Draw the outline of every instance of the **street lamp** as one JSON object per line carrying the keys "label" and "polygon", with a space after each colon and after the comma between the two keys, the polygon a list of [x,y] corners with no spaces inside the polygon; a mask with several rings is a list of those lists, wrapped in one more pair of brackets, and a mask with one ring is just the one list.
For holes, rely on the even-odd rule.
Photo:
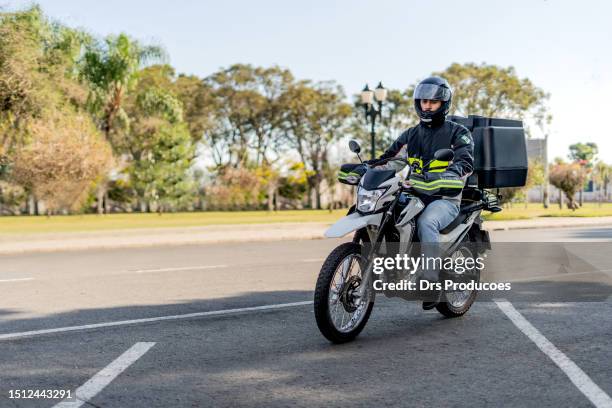
{"label": "street lamp", "polygon": [[370,133],[371,139],[371,158],[375,159],[375,128],[376,118],[381,116],[383,102],[386,100],[388,91],[383,86],[381,81],[374,91],[370,90],[367,83],[361,93],[361,102],[364,109],[366,122],[370,121],[371,127]]}

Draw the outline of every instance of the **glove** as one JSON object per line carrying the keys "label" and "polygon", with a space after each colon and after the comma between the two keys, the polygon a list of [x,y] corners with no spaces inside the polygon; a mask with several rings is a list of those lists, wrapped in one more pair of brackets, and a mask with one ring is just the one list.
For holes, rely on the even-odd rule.
{"label": "glove", "polygon": [[461,193],[465,183],[456,174],[449,172],[441,172],[443,173],[432,172],[428,173],[420,174],[411,174],[409,181],[415,191],[421,194],[430,196],[434,195],[455,196]]}
{"label": "glove", "polygon": [[338,180],[343,183],[346,184],[354,185],[358,184],[359,180],[363,175],[366,171],[366,167],[361,163],[357,164],[352,164],[343,164],[340,169],[338,173]]}

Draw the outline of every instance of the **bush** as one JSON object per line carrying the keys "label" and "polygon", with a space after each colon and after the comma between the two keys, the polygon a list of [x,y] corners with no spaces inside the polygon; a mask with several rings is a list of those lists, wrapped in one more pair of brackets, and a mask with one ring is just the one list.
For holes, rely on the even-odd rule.
{"label": "bush", "polygon": [[10,176],[19,185],[32,192],[38,199],[42,200],[49,211],[64,209],[78,209],[86,199],[90,187],[112,165],[112,154],[109,145],[105,142],[88,117],[77,115],[68,111],[58,111],[44,119],[33,121],[28,130],[33,140],[17,152],[12,163]]}
{"label": "bush", "polygon": [[253,169],[243,168],[225,168],[220,170],[213,184],[205,188],[205,197],[207,209],[216,210],[237,210],[260,209],[263,207],[263,199],[265,196],[264,186],[261,179]]}
{"label": "bush", "polygon": [[574,195],[583,187],[586,177],[586,172],[581,164],[575,163],[567,164],[563,163],[559,163],[552,166],[550,172],[549,179],[552,184],[564,193],[568,200],[568,208],[575,210],[578,208],[578,204],[574,201]]}

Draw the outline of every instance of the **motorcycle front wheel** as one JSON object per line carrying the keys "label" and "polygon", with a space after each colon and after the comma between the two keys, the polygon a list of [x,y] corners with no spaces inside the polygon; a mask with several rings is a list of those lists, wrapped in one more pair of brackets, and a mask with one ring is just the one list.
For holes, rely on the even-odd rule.
{"label": "motorcycle front wheel", "polygon": [[323,264],[317,280],[314,297],[314,311],[317,324],[320,331],[328,340],[334,343],[343,343],[353,340],[363,329],[371,313],[374,303],[375,293],[372,287],[365,288],[363,296],[359,296],[361,285],[365,273],[366,261],[362,255],[360,245],[350,242],[341,244],[332,251]]}

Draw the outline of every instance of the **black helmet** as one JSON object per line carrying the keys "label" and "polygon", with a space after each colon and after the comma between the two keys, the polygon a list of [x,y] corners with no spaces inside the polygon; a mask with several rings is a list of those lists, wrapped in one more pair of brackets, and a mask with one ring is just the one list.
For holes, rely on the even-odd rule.
{"label": "black helmet", "polygon": [[[435,76],[432,76],[420,82],[415,89],[414,94],[414,100],[415,108],[422,122],[429,125],[443,122],[450,109],[452,100],[452,90],[448,82],[443,78]],[[420,99],[437,100],[444,102],[438,110],[431,112],[422,111],[420,103]]]}

